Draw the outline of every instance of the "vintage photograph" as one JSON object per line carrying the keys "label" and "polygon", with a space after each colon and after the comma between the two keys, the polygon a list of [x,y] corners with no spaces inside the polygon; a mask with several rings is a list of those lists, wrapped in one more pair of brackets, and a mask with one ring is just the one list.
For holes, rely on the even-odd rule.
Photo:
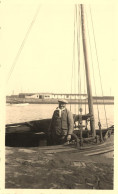
{"label": "vintage photograph", "polygon": [[2,2],[2,16],[4,19],[2,30],[2,54],[2,63],[4,63],[6,79],[5,100],[5,189],[48,189],[89,190],[114,190],[114,94],[115,90],[113,77],[114,61],[114,53],[115,7],[113,3],[103,3],[85,4],[80,2],[72,3],[44,3],[39,0],[36,1],[32,0],[27,1],[15,0],[6,1]]}

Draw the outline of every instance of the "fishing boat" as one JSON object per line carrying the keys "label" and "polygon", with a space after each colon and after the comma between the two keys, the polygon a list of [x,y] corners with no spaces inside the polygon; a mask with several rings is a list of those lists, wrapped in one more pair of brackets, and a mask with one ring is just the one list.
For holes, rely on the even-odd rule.
{"label": "fishing boat", "polygon": [[[102,129],[102,127],[99,115],[100,114],[98,111],[98,129],[95,129],[95,122],[93,106],[92,91],[91,84],[91,80],[89,66],[88,48],[87,43],[87,38],[85,20],[85,16],[84,5],[75,5],[75,10],[76,16],[75,20],[78,21],[78,13],[79,11],[79,16],[81,20],[81,31],[82,31],[81,35],[83,48],[84,60],[86,78],[88,101],[88,113],[84,114],[83,113],[81,105],[78,111],[78,114],[73,114],[74,122],[74,130],[72,136],[72,141],[66,143],[68,144],[64,145],[63,146],[64,149],[60,149],[65,151],[65,145],[66,146],[68,145],[66,149],[66,151],[69,150],[69,146],[71,147],[71,145],[73,149],[78,148],[76,149],[82,150],[84,144],[90,145],[94,148],[93,149],[89,149],[89,154],[93,152],[94,154],[97,153],[101,154],[100,153],[113,152],[113,143],[111,149],[111,144],[106,146],[106,140],[114,134],[114,125],[110,126],[108,126],[104,129]],[[37,146],[49,146],[51,142],[48,142],[48,134],[47,132],[51,121],[51,117],[50,119],[44,119],[31,121],[27,122],[11,124],[7,124],[6,127],[6,146],[18,146],[22,147]],[[73,35],[77,37],[77,44],[78,46],[79,33],[78,28],[74,25],[77,30],[75,34]],[[99,150],[99,153],[98,151],[98,144],[102,145]],[[78,53],[79,51],[79,46],[77,51]],[[78,58],[78,67],[79,65],[79,60]],[[58,149],[58,147],[55,148]],[[54,145],[53,148],[54,150]]]}

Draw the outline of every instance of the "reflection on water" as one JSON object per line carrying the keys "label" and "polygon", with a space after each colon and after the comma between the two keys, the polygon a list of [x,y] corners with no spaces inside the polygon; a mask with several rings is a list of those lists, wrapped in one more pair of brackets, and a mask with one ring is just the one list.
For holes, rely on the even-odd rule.
{"label": "reflection on water", "polygon": [[[26,121],[43,119],[47,118],[51,118],[53,113],[53,112],[58,105],[56,104],[30,104],[26,106],[22,106],[6,105],[6,124],[22,122]],[[103,105],[99,105],[97,108],[97,105],[94,105],[94,109],[95,121],[96,128],[98,128],[98,108],[99,110],[101,123],[103,128],[107,127],[106,126],[106,120],[105,116],[104,107]],[[112,105],[105,105],[106,112],[108,125],[109,126],[114,124],[114,106]],[[78,109],[81,108],[77,105],[73,105],[75,104],[71,105],[71,110],[73,114],[78,113]],[[88,113],[88,109],[87,105],[82,105],[83,114]],[[70,109],[70,105],[68,103],[67,108]]]}

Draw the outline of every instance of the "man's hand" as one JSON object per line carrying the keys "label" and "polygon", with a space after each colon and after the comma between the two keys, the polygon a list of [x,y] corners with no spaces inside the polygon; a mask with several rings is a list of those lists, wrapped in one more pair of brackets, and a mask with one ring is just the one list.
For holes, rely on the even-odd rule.
{"label": "man's hand", "polygon": [[68,142],[71,138],[71,135],[67,135],[67,140]]}

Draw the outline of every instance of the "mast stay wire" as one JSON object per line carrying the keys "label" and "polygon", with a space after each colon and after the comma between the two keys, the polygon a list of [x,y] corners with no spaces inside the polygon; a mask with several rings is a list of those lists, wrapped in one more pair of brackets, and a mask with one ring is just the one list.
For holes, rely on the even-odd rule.
{"label": "mast stay wire", "polygon": [[[91,59],[93,74],[94,86],[95,92],[96,97],[97,96],[96,87],[95,76],[93,62],[92,51],[90,37],[88,23],[88,19],[85,21],[87,21],[87,25],[88,35],[89,44],[90,50]],[[96,98],[97,107],[98,115],[98,120],[100,123],[100,116],[99,111],[98,102]],[[86,18],[89,18],[87,16],[86,9],[85,12]]]}
{"label": "mast stay wire", "polygon": [[[96,42],[95,37],[94,29],[93,22],[92,18],[91,7],[89,6],[90,13],[92,26],[93,35],[95,47],[96,56],[97,58],[98,68],[100,80],[100,84],[102,93],[102,98],[103,96],[103,90],[101,78],[101,74],[100,70],[98,57],[97,50]],[[106,123],[108,129],[108,123],[107,119],[106,110],[104,99],[103,97],[103,100],[104,108]]]}
{"label": "mast stay wire", "polygon": [[20,55],[25,44],[27,39],[32,27],[35,22],[39,12],[41,5],[39,5],[37,10],[36,11],[36,12],[30,24],[28,29],[22,42],[18,51],[14,60],[11,68],[8,74],[7,82],[7,84],[9,80],[14,69]]}
{"label": "mast stay wire", "polygon": [[[80,57],[81,59],[80,51],[81,53],[80,44],[81,46],[80,37],[81,23],[81,16],[80,7],[78,4],[78,9],[79,9],[78,13],[77,28],[77,44],[78,58],[78,94],[80,94],[80,103],[77,104],[79,105],[78,108],[78,112],[79,114],[79,109],[81,110],[80,113],[81,115],[82,113],[82,108],[83,110],[82,101],[82,95],[81,97],[82,91],[82,77],[80,63]],[[86,77],[84,73],[84,75],[84,93],[85,91],[85,87]],[[85,65],[83,60],[83,72],[85,72]],[[86,103],[85,105],[85,113],[86,111]],[[79,102],[79,98],[78,97],[78,102]]]}
{"label": "mast stay wire", "polygon": [[[74,88],[75,98],[75,102],[76,100],[76,66],[75,55],[74,57],[74,63],[75,61],[74,66]],[[77,36],[77,14],[78,16],[77,11],[77,3],[75,6],[75,25],[76,31],[75,32],[75,36]],[[75,104],[75,113],[76,111],[76,102]],[[74,46],[76,47],[76,41]]]}
{"label": "mast stay wire", "polygon": [[[86,74],[84,74],[84,94],[87,94],[87,90],[86,79]],[[82,64],[83,70],[84,73],[85,71],[85,62],[83,57],[82,61],[83,65]],[[86,106],[87,102],[87,97],[85,100],[85,115],[87,112],[87,108],[86,110],[87,104]],[[83,45],[82,43],[82,53],[84,57],[84,52]],[[81,26],[80,24],[80,29],[82,32]],[[80,18],[81,20],[81,16],[80,14]],[[80,13],[81,15],[81,12]],[[81,22],[81,21],[80,20],[80,22]],[[88,95],[87,96],[88,98]]]}
{"label": "mast stay wire", "polygon": [[[84,74],[84,94],[87,94],[86,79],[86,76]],[[85,116],[87,112],[87,101],[88,99],[86,97],[85,102]],[[83,72],[85,72],[85,65],[84,60],[82,61],[83,65]],[[82,50],[83,52],[83,49]],[[87,96],[88,98],[88,95]]]}
{"label": "mast stay wire", "polygon": [[[73,48],[73,53],[72,68],[71,86],[71,94],[73,89],[74,88],[74,92],[76,96],[76,73],[75,58],[75,46],[77,50],[76,49],[77,53],[76,52],[77,56],[78,70],[77,78],[78,80],[78,93],[79,94],[80,94],[80,104],[79,101],[79,95],[78,96],[78,113],[79,115],[79,111],[80,107],[82,110],[82,104],[81,89],[81,80],[80,65],[80,33],[81,27],[80,23],[81,23],[80,19],[81,19],[80,11],[80,7],[76,5],[75,4],[74,15],[74,33]],[[76,103],[75,105],[75,114],[76,112]],[[75,44],[75,37],[77,41]],[[71,108],[71,103],[70,105],[70,110]],[[76,101],[76,97],[75,95],[75,99]],[[72,83],[73,81],[73,85]],[[73,86],[74,83],[74,87]]]}
{"label": "mast stay wire", "polygon": [[[71,85],[71,94],[73,89],[74,89],[75,101],[76,99],[76,69],[75,54],[75,49],[77,45],[77,52],[78,50],[78,27],[77,29],[78,25],[78,22],[77,24],[78,20],[78,11],[77,6],[75,3],[74,10],[74,33],[73,48],[73,57],[72,66],[72,70]],[[75,110],[74,110],[76,114],[76,103],[74,107]],[[77,44],[75,41],[76,38]],[[78,83],[79,85],[79,80]],[[70,107],[71,109],[71,104]],[[73,85],[72,83],[73,81]],[[78,87],[79,89],[79,86]]]}
{"label": "mast stay wire", "polygon": [[[74,24],[74,56],[73,54],[74,59],[73,70],[74,74],[73,72],[74,76],[73,83],[74,84],[73,89],[74,87],[74,97],[76,102],[76,66],[75,57],[75,52],[76,42],[75,44],[76,31],[75,30],[77,26],[76,24],[77,16],[77,5],[75,5],[75,9],[74,12],[75,10]],[[75,102],[74,110],[76,115],[76,103]]]}
{"label": "mast stay wire", "polygon": [[[74,95],[76,93],[76,89],[75,85],[76,81],[75,66],[75,38],[76,34],[75,30],[76,26],[75,28],[76,23],[75,25],[76,17],[76,6],[75,4],[74,15],[74,38],[73,51],[73,82],[74,86],[73,87],[74,91]],[[75,103],[74,109],[75,115],[76,113],[76,105]],[[75,98],[76,100],[76,95]],[[74,96],[73,95],[73,97],[74,97]]]}
{"label": "mast stay wire", "polygon": [[[76,6],[74,6],[74,33],[73,46],[73,53],[72,66],[72,70],[71,83],[71,93],[72,95],[73,82],[72,84],[73,80],[73,76],[74,72],[73,73],[74,68],[75,64],[74,66],[75,62],[75,12]],[[71,102],[70,104],[70,111],[71,109]],[[70,94],[70,98],[71,100],[71,96]]]}
{"label": "mast stay wire", "polygon": [[[80,16],[81,18],[80,13],[80,6],[78,5],[79,12],[78,10],[77,14],[78,12],[77,17],[78,15],[76,23],[78,24],[77,27],[77,44],[78,58],[78,94],[80,94],[80,104],[78,103],[78,115],[79,113],[79,109],[82,108],[81,95],[81,81],[80,66]],[[79,103],[79,95],[78,97],[78,101]]]}

